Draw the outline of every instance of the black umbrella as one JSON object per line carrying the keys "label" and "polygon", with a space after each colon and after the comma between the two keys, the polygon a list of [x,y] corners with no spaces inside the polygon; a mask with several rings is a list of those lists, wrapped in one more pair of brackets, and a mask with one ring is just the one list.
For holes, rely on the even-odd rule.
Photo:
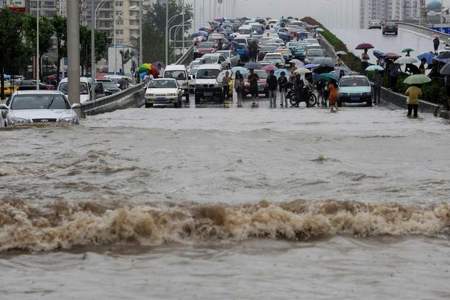
{"label": "black umbrella", "polygon": [[440,74],[447,76],[450,76],[450,63],[445,64],[442,68],[441,67]]}

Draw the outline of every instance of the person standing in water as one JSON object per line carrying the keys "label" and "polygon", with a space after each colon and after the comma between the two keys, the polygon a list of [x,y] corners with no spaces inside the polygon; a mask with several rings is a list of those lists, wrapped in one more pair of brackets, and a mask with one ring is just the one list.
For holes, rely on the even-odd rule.
{"label": "person standing in water", "polygon": [[250,73],[248,76],[248,81],[250,85],[250,90],[253,100],[252,107],[256,107],[257,106],[256,101],[257,96],[258,98],[258,84],[259,76],[255,73],[253,69],[250,69]]}
{"label": "person standing in water", "polygon": [[266,83],[268,88],[270,105],[271,108],[276,108],[276,95],[277,91],[278,83],[277,79],[274,74],[274,70],[271,70],[269,75],[266,80]]}
{"label": "person standing in water", "polygon": [[278,80],[279,91],[280,95],[280,106],[283,107],[283,103],[287,109],[288,105],[288,104],[286,96],[288,85],[288,81],[286,75],[287,74],[283,71],[282,71]]}
{"label": "person standing in water", "polygon": [[235,75],[234,89],[235,89],[237,97],[237,107],[242,107],[243,90],[244,84],[244,79],[242,75],[238,70]]}
{"label": "person standing in water", "polygon": [[422,95],[422,90],[417,86],[412,85],[406,90],[405,94],[408,98],[407,100],[408,110],[407,117],[411,117],[413,112],[414,112],[413,116],[414,118],[418,118],[418,109],[419,99]]}
{"label": "person standing in water", "polygon": [[328,95],[330,110],[330,112],[337,112],[337,104],[338,92],[338,88],[337,84],[335,80],[330,80],[328,84]]}

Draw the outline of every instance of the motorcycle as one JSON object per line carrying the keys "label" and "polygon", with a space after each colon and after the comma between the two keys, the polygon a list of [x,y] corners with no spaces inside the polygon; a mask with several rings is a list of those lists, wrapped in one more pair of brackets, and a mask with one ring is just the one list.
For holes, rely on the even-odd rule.
{"label": "motorcycle", "polygon": [[304,94],[302,98],[303,99],[297,99],[295,91],[293,87],[289,87],[286,94],[286,97],[290,103],[292,107],[299,107],[300,102],[305,102],[308,108],[309,107],[314,107],[318,102],[317,96],[313,92],[312,88],[308,87],[304,87]]}

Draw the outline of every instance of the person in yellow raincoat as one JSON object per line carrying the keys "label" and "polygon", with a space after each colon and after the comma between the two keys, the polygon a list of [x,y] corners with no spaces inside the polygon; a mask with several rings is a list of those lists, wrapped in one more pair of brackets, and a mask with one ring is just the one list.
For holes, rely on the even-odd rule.
{"label": "person in yellow raincoat", "polygon": [[418,118],[418,109],[419,99],[422,95],[422,91],[420,87],[412,85],[406,90],[405,94],[408,98],[407,99],[408,112],[407,117],[411,117],[414,112],[413,116],[414,118]]}

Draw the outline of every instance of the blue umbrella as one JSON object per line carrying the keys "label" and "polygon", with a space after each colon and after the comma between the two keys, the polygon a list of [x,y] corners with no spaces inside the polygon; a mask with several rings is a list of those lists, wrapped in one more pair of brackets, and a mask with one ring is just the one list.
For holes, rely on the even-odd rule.
{"label": "blue umbrella", "polygon": [[290,72],[286,69],[279,69],[275,70],[274,74],[277,78],[281,77],[281,73],[284,72],[286,77],[289,77],[290,76]]}
{"label": "blue umbrella", "polygon": [[378,59],[384,58],[385,54],[385,53],[379,50],[374,50],[373,53],[374,56]]}
{"label": "blue umbrella", "polygon": [[207,37],[209,36],[209,32],[200,30],[198,32],[199,34],[204,36]]}
{"label": "blue umbrella", "polygon": [[424,53],[423,53],[417,56],[417,58],[421,61],[423,59],[425,59],[427,63],[427,64],[431,64],[433,63],[433,59],[435,56],[435,54],[431,52],[426,52]]}
{"label": "blue umbrella", "polygon": [[249,71],[247,68],[241,67],[233,67],[231,70],[233,73],[234,74],[239,71],[241,75],[244,75],[250,72]]}
{"label": "blue umbrella", "polygon": [[325,80],[326,81],[333,80],[337,81],[338,79],[338,78],[337,74],[331,72],[329,73],[324,73],[319,75],[319,79]]}
{"label": "blue umbrella", "polygon": [[445,64],[450,63],[450,58],[443,58],[435,57],[434,56],[433,61],[437,61],[437,62]]}
{"label": "blue umbrella", "polygon": [[201,27],[200,29],[199,27],[199,32],[203,31],[204,32],[208,32],[209,30],[209,28],[205,27]]}
{"label": "blue umbrella", "polygon": [[316,68],[320,66],[319,64],[308,64],[304,66],[304,68],[311,69],[312,69]]}

